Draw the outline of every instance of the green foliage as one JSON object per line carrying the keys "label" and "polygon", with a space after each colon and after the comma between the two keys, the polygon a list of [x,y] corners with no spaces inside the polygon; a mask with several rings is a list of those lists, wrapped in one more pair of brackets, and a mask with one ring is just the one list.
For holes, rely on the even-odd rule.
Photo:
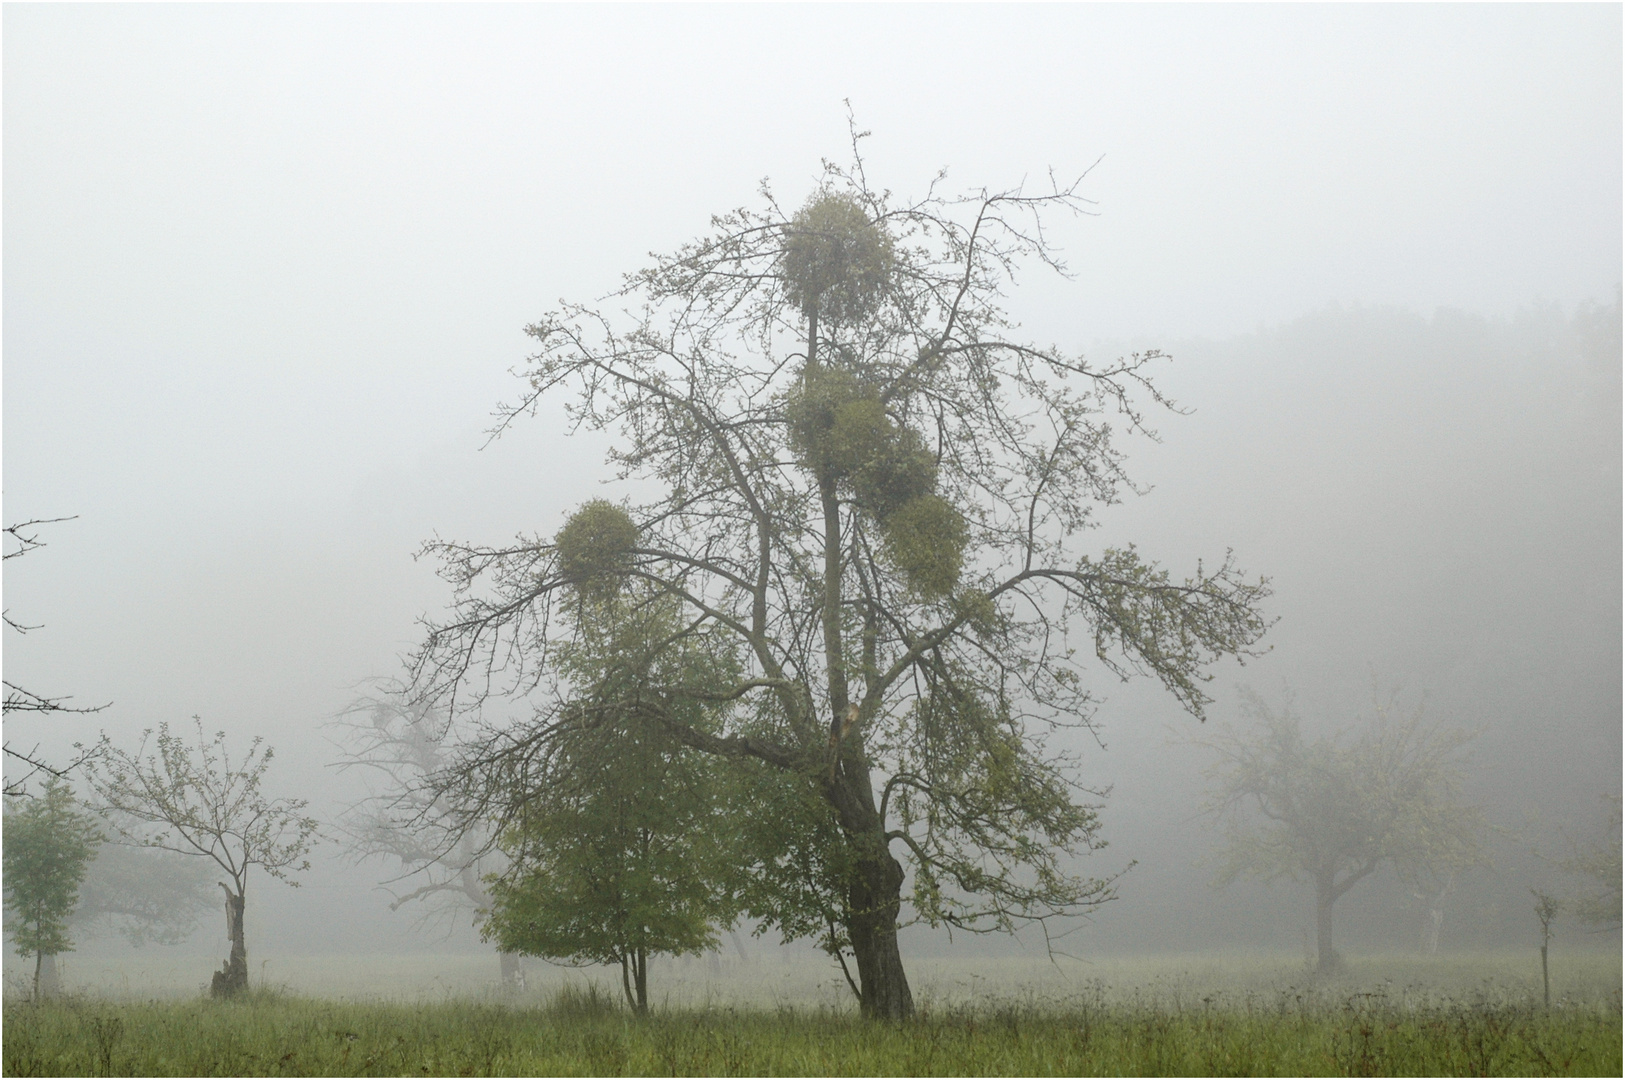
{"label": "green foliage", "polygon": [[876,388],[864,384],[855,374],[841,367],[822,365],[807,368],[785,407],[790,442],[801,464],[826,484],[844,483],[854,502],[879,525],[885,557],[921,595],[933,598],[949,595],[960,578],[968,535],[964,517],[949,501],[934,493],[938,470],[934,457],[924,449],[919,435],[889,418]]}
{"label": "green foliage", "polygon": [[620,588],[631,565],[630,551],[636,546],[638,538],[637,528],[625,510],[609,501],[600,499],[587,502],[572,515],[555,539],[561,575],[584,596],[596,596],[614,592]]}
{"label": "green foliage", "polygon": [[888,559],[905,575],[910,585],[924,595],[933,597],[948,595],[958,582],[962,569],[967,536],[966,522],[960,512],[939,495],[925,494],[910,500],[882,523],[884,549]]}
{"label": "green foliage", "polygon": [[[703,638],[686,638],[674,649],[665,644],[675,627],[672,604],[645,593],[624,593],[581,614],[579,639],[558,651],[558,662],[580,688],[577,697],[563,710],[559,735],[550,745],[541,782],[532,784],[501,842],[511,867],[491,884],[492,909],[482,932],[506,951],[583,963],[622,964],[629,998],[646,1005],[646,964],[648,955],[698,953],[716,945],[716,925],[732,923],[738,911],[729,884],[733,853],[721,803],[725,764],[676,743],[656,714],[637,708],[638,695],[675,685],[713,686],[737,677],[732,661]],[[715,708],[693,698],[678,707],[684,723],[697,730],[713,729]]]}
{"label": "green foliage", "polygon": [[887,439],[853,472],[852,485],[858,503],[883,524],[914,500],[932,493],[936,488],[938,469],[934,456],[923,447],[920,437],[911,428],[893,427],[886,432]]}
{"label": "green foliage", "polygon": [[39,796],[6,799],[3,836],[4,899],[8,914],[12,916],[10,932],[19,954],[26,958],[70,952],[74,946],[69,934],[69,921],[79,900],[79,888],[103,838],[94,817],[80,809],[68,784],[55,777],[48,777]]}
{"label": "green foliage", "polygon": [[1005,1002],[930,1011],[909,1025],[876,1025],[831,1012],[691,1010],[637,1019],[578,993],[539,1009],[515,1009],[460,1001],[407,1004],[321,1001],[264,997],[251,1007],[201,1002],[6,1004],[3,1069],[6,1076],[119,1075],[174,1076],[615,1076],[1000,1076],[1347,1076],[1620,1075],[1621,1020],[1617,1007],[1543,1010],[1526,1005],[1449,1002],[1410,1006],[1372,994],[1316,1005],[1284,993],[1253,1000],[1105,1005],[1092,1000]]}
{"label": "green foliage", "polygon": [[846,930],[849,913],[845,883],[855,861],[850,839],[843,834],[826,801],[806,778],[747,759],[736,763],[728,777],[728,815],[741,858],[738,891],[740,908],[757,924],[761,935],[776,931],[787,941],[812,938],[830,956],[839,957],[851,946]]}
{"label": "green foliage", "polygon": [[803,315],[815,315],[827,323],[851,324],[870,314],[887,283],[894,263],[892,242],[881,224],[871,221],[862,203],[850,194],[827,190],[816,193],[791,220],[784,247],[782,266],[786,296]]}

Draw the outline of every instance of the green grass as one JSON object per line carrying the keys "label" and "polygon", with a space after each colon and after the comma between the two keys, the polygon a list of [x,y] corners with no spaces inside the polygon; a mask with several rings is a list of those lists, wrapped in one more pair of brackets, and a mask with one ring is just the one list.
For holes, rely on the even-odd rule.
{"label": "green grass", "polygon": [[632,1017],[597,990],[564,989],[541,1007],[455,1000],[428,1003],[322,1001],[263,991],[234,1004],[195,1000],[115,1002],[82,997],[37,1005],[17,999],[4,1005],[4,1075],[1205,1075],[1619,1075],[1622,1069],[1620,997],[1553,1008],[1491,996],[1446,1000],[1434,994],[1281,990],[1181,1000],[1114,1001],[1099,987],[1071,999],[925,1007],[919,1020],[903,1025],[870,1023],[836,1010],[692,1008]]}

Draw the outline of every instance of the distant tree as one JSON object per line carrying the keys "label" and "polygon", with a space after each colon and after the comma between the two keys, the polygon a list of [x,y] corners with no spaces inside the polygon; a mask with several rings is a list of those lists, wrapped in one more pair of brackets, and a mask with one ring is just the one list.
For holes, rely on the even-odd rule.
{"label": "distant tree", "polygon": [[[501,839],[512,865],[493,885],[494,904],[484,932],[508,950],[571,962],[618,964],[628,1005],[640,1013],[648,1009],[648,962],[651,955],[699,953],[716,946],[718,926],[732,925],[739,911],[732,885],[739,856],[729,845],[735,837],[726,801],[728,763],[677,742],[656,714],[637,703],[671,685],[728,685],[739,676],[724,638],[680,635],[676,605],[655,591],[582,582],[574,612],[578,636],[555,653],[555,661],[578,692],[557,711],[556,732],[510,781],[527,793],[518,817]],[[687,700],[669,704],[693,730],[714,731],[727,704]],[[618,511],[607,504],[587,504],[566,530],[594,515],[612,518]]]}
{"label": "distant tree", "polygon": [[1600,837],[1588,843],[1568,836],[1569,854],[1558,862],[1563,870],[1584,882],[1569,904],[1576,918],[1601,930],[1619,929],[1622,917],[1622,879],[1625,875],[1621,850],[1621,799],[1616,795],[1605,798],[1610,808],[1607,823]]}
{"label": "distant tree", "polygon": [[[8,738],[2,748],[7,764],[21,768],[21,775],[10,775],[4,781],[4,796],[25,795],[29,780],[40,774],[61,779],[85,761],[86,750],[69,763],[47,764],[36,748],[26,751],[14,749]],[[95,713],[107,708],[107,704],[91,707],[74,707],[67,704],[71,697],[50,697],[24,688],[6,679],[4,686],[3,712],[7,715],[20,714]],[[5,527],[4,534],[18,546],[0,556],[5,560],[17,558],[46,545],[38,538],[37,527],[74,520],[72,517],[48,519],[34,519]],[[20,634],[39,629],[40,625],[25,625],[11,619],[8,611],[3,614],[4,625]]]}
{"label": "distant tree", "polygon": [[1541,926],[1542,939],[1540,948],[1543,982],[1543,1003],[1546,1008],[1550,1008],[1550,989],[1548,960],[1549,944],[1552,934],[1552,925],[1562,910],[1562,903],[1555,897],[1536,889],[1530,889],[1535,899],[1534,911]]}
{"label": "distant tree", "polygon": [[[486,879],[506,864],[491,842],[495,838],[482,822],[461,822],[444,799],[426,783],[450,763],[456,746],[446,715],[425,702],[413,701],[398,688],[387,688],[381,695],[356,702],[339,721],[344,755],[336,764],[340,770],[366,773],[369,795],[343,813],[337,825],[358,859],[396,859],[400,871],[384,884],[393,889],[392,912],[412,903],[422,906],[425,920],[462,914],[478,925],[493,904]],[[504,950],[499,953],[500,975],[506,986],[519,980],[519,955]]]}
{"label": "distant tree", "polygon": [[79,898],[79,887],[102,839],[94,816],[81,809],[67,783],[48,775],[40,797],[6,799],[3,830],[4,899],[12,921],[11,931],[19,955],[36,959],[33,987],[35,997],[55,991],[54,978],[42,979],[49,959],[54,977],[54,956],[73,949],[68,924]]}
{"label": "distant tree", "polygon": [[1482,812],[1462,799],[1460,750],[1472,736],[1425,725],[1421,708],[1397,717],[1393,698],[1376,702],[1372,719],[1338,735],[1307,739],[1288,704],[1277,711],[1251,691],[1243,691],[1243,709],[1253,722],[1248,730],[1221,729],[1201,743],[1216,755],[1206,809],[1222,821],[1229,835],[1218,883],[1224,886],[1247,874],[1270,880],[1307,878],[1314,884],[1318,969],[1328,974],[1340,965],[1332,943],[1333,909],[1338,898],[1386,864],[1406,879],[1439,878],[1479,861],[1485,824]]}
{"label": "distant tree", "polygon": [[[176,944],[191,935],[202,916],[217,901],[210,867],[194,859],[159,849],[125,843],[102,843],[79,889],[79,903],[71,918],[75,933],[95,933],[111,929],[137,948],[151,940],[163,944]],[[120,830],[104,822],[100,826],[104,835],[119,836]]]}
{"label": "distant tree", "polygon": [[[253,866],[296,888],[292,874],[309,869],[306,856],[317,836],[318,822],[304,813],[305,799],[269,799],[262,790],[263,778],[273,759],[273,750],[256,737],[246,755],[234,763],[227,749],[224,731],[207,738],[199,718],[193,717],[198,737],[195,746],[161,723],[155,738],[149,728],[134,754],[114,747],[104,733],[99,752],[86,769],[100,806],[127,840],[211,862],[231,880],[218,883],[225,892],[227,930],[232,949],[224,968],[213,976],[211,992],[216,997],[232,997],[246,988],[248,976],[244,920],[247,880]],[[147,754],[149,742],[155,743],[156,753]]]}
{"label": "distant tree", "polygon": [[[552,694],[555,616],[582,575],[639,580],[680,605],[679,635],[727,635],[745,664],[728,685],[668,687],[635,702],[689,748],[719,757],[748,757],[806,789],[838,836],[842,935],[856,962],[861,1011],[872,1018],[907,1018],[914,1009],[897,937],[904,897],[922,922],[981,933],[1088,911],[1112,896],[1110,879],[1076,876],[1071,858],[1100,845],[1098,817],[1047,736],[1056,727],[1088,727],[1096,705],[1083,674],[1087,662],[1114,676],[1149,673],[1198,714],[1209,663],[1251,650],[1265,630],[1263,582],[1247,580],[1228,558],[1176,578],[1129,546],[1086,552],[1081,537],[1130,485],[1114,434],[1147,429],[1138,399],[1168,405],[1148,378],[1155,354],[1099,363],[1015,339],[1000,302],[1022,261],[1062,268],[1046,226],[1088,208],[1078,182],[943,196],[934,181],[917,201],[870,186],[854,131],[852,165],[831,167],[801,208],[786,212],[765,188],[761,205],[714,218],[711,232],[629,277],[610,309],[570,305],[527,328],[537,345],[498,430],[563,397],[574,424],[618,433],[611,464],[647,498],[609,526],[497,545],[431,543],[458,604],[412,660],[414,691],[464,709]],[[523,754],[567,729],[551,705],[489,735],[457,786],[472,818],[512,821],[533,789],[479,786],[495,754]],[[682,720],[681,699],[738,702],[720,729],[700,730]],[[821,923],[801,890],[773,901],[781,927]]]}

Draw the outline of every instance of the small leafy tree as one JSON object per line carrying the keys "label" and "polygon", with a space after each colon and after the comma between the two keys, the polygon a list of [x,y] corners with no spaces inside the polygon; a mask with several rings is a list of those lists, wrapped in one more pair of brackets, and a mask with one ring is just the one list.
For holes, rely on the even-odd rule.
{"label": "small leafy tree", "polygon": [[[642,695],[657,697],[669,686],[727,686],[739,677],[725,638],[679,635],[675,603],[648,587],[628,588],[578,566],[575,640],[557,650],[555,661],[576,692],[558,711],[558,730],[527,763],[528,775],[513,778],[525,795],[518,818],[502,840],[512,867],[493,884],[494,906],[484,932],[510,950],[574,962],[619,964],[628,1005],[640,1013],[648,1009],[648,962],[650,955],[699,953],[716,946],[718,925],[731,925],[739,912],[731,884],[737,859],[726,801],[729,773],[725,762],[675,741],[662,718],[672,708],[695,730],[714,731],[726,706],[689,699],[654,710],[639,707]],[[566,527],[561,542],[588,529],[615,529],[624,511],[597,501],[584,507]]]}
{"label": "small leafy tree", "polygon": [[[338,769],[364,773],[370,794],[343,813],[337,825],[358,860],[378,859],[395,860],[400,872],[383,884],[393,891],[392,912],[414,903],[422,911],[422,924],[461,915],[478,923],[492,907],[487,879],[507,865],[492,843],[494,837],[484,822],[461,823],[445,799],[426,783],[452,761],[455,739],[446,715],[426,702],[412,700],[398,688],[388,688],[380,696],[363,699],[346,711],[340,722],[345,755],[337,762]],[[519,955],[504,949],[499,952],[499,970],[504,985],[514,985],[520,978]]]}
{"label": "small leafy tree", "polygon": [[[914,1010],[897,938],[904,895],[921,921],[980,933],[1087,911],[1112,896],[1110,879],[1074,875],[1070,859],[1099,846],[1098,819],[1048,738],[1054,729],[1088,727],[1097,704],[1083,678],[1086,660],[1112,676],[1149,673],[1198,715],[1209,662],[1250,651],[1263,633],[1264,583],[1246,580],[1228,558],[1176,578],[1128,547],[1086,552],[1082,536],[1129,485],[1115,430],[1147,431],[1137,398],[1168,405],[1148,379],[1156,353],[1102,364],[1016,339],[999,300],[1023,260],[1062,268],[1045,227],[1051,216],[1087,212],[1080,182],[944,196],[934,182],[919,200],[899,199],[869,184],[854,134],[853,165],[833,167],[801,207],[787,213],[764,187],[762,204],[715,218],[709,234],[630,276],[612,311],[569,305],[526,328],[538,346],[498,430],[562,395],[576,424],[620,434],[611,463],[647,497],[618,518],[583,519],[582,529],[500,545],[431,543],[458,602],[411,662],[415,691],[472,711],[501,696],[550,701],[531,719],[493,727],[444,781],[472,819],[514,820],[536,789],[498,784],[492,760],[562,736],[556,619],[583,578],[620,577],[645,584],[680,607],[677,636],[725,635],[742,660],[740,678],[715,686],[672,685],[635,701],[687,747],[716,757],[753,759],[818,801],[840,847],[825,863],[838,876],[840,939],[855,959],[861,1008],[868,1017],[905,1018]],[[827,888],[761,895],[783,928],[823,926]],[[714,731],[683,720],[682,700],[737,702]]]}
{"label": "small leafy tree", "polygon": [[1246,874],[1270,880],[1307,878],[1314,884],[1318,969],[1329,974],[1340,965],[1332,943],[1333,906],[1349,889],[1388,864],[1409,880],[1446,875],[1481,860],[1482,812],[1462,799],[1460,784],[1463,766],[1458,753],[1472,736],[1425,725],[1421,708],[1405,716],[1396,716],[1394,699],[1379,701],[1369,722],[1337,735],[1307,739],[1289,705],[1275,710],[1254,692],[1243,690],[1243,710],[1254,722],[1248,730],[1223,729],[1201,743],[1216,755],[1206,809],[1221,820],[1229,833],[1218,884],[1225,885]]}
{"label": "small leafy tree", "polygon": [[[94,817],[80,809],[67,783],[48,775],[41,794],[35,798],[15,798],[6,800],[3,836],[4,897],[8,913],[12,915],[12,934],[19,956],[35,958],[34,994],[37,999],[42,992],[42,975],[47,959],[73,949],[68,923],[78,902],[79,887],[102,839]],[[47,983],[47,993],[55,988]]]}
{"label": "small leafy tree", "polygon": [[101,808],[127,840],[210,862],[230,880],[218,883],[225,893],[227,932],[232,946],[226,965],[212,977],[211,993],[218,997],[231,997],[247,988],[248,974],[244,919],[247,883],[252,867],[297,888],[293,874],[310,868],[305,857],[317,837],[318,822],[303,812],[307,804],[303,799],[270,798],[262,791],[263,778],[273,759],[273,749],[256,736],[247,754],[234,761],[227,748],[224,731],[206,738],[200,718],[194,717],[196,745],[161,723],[155,737],[149,728],[134,754],[114,747],[104,733],[101,750],[87,770]]}

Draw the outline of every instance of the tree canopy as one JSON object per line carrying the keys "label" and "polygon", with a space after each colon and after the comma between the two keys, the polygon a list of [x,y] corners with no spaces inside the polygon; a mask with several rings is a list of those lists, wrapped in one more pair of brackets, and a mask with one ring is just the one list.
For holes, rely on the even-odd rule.
{"label": "tree canopy", "polygon": [[[1091,725],[1097,702],[1084,677],[1089,665],[1113,677],[1149,673],[1199,716],[1208,663],[1250,652],[1264,631],[1265,583],[1247,580],[1228,556],[1177,578],[1128,547],[1089,552],[1082,541],[1098,514],[1131,488],[1114,438],[1122,429],[1150,433],[1141,406],[1169,404],[1149,381],[1156,353],[1102,363],[1014,339],[999,298],[1024,260],[1063,268],[1044,228],[1051,217],[1088,211],[1078,183],[942,195],[940,177],[915,201],[870,186],[855,139],[852,166],[828,166],[818,189],[792,214],[764,186],[761,206],[715,217],[709,234],[627,277],[615,311],[568,304],[527,328],[538,348],[521,369],[526,392],[502,410],[498,433],[548,400],[563,398],[575,426],[619,433],[611,463],[641,497],[593,533],[614,539],[583,564],[570,536],[524,535],[502,546],[437,541],[426,547],[456,591],[455,613],[431,628],[411,667],[417,692],[474,711],[501,697],[529,700],[536,719],[511,723],[496,719],[441,788],[511,821],[529,791],[496,781],[492,761],[559,737],[574,696],[558,661],[583,568],[636,582],[678,606],[670,649],[693,637],[726,639],[742,664],[737,678],[698,686],[679,681],[624,702],[691,749],[777,771],[807,794],[840,847],[819,860],[839,881],[760,897],[784,928],[821,925],[833,890],[864,1013],[899,1018],[913,1011],[896,937],[905,880],[915,919],[981,932],[1088,910],[1111,896],[1110,877],[1076,877],[1071,858],[1100,845],[1094,795],[1078,790],[1052,734]],[[732,702],[714,729],[685,720],[682,702]]]}
{"label": "tree canopy", "polygon": [[1587,843],[1572,837],[1568,838],[1569,848],[1567,855],[1558,862],[1560,868],[1581,881],[1570,901],[1570,908],[1580,920],[1600,930],[1619,929],[1622,917],[1622,883],[1621,824],[1621,800],[1617,795],[1604,798],[1609,810],[1604,828]]}
{"label": "tree canopy", "polygon": [[1318,965],[1327,973],[1339,966],[1331,937],[1333,904],[1358,883],[1387,865],[1409,880],[1444,875],[1479,862],[1485,823],[1482,812],[1462,797],[1461,781],[1465,766],[1459,754],[1472,735],[1427,724],[1421,708],[1399,716],[1394,698],[1377,701],[1370,719],[1343,732],[1307,738],[1289,705],[1276,709],[1252,691],[1243,691],[1243,707],[1253,724],[1245,730],[1221,729],[1202,743],[1215,755],[1206,809],[1224,824],[1228,838],[1217,883],[1227,885],[1243,875],[1313,881],[1316,891]]}

